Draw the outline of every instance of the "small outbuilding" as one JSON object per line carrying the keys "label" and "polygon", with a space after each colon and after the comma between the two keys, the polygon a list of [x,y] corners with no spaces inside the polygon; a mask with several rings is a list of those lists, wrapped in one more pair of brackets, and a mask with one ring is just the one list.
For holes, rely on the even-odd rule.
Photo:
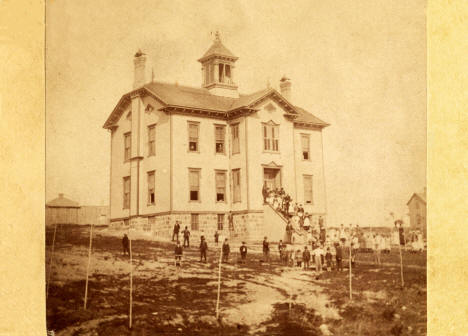
{"label": "small outbuilding", "polygon": [[46,203],[46,225],[65,224],[77,224],[84,225],[88,224],[101,225],[107,225],[109,217],[109,206],[80,206],[79,203],[65,197],[64,194],[59,194],[58,197]]}

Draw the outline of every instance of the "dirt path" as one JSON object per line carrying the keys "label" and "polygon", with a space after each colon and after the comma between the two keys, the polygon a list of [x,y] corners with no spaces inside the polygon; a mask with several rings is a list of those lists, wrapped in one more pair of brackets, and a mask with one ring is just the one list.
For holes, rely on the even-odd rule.
{"label": "dirt path", "polygon": [[262,263],[260,254],[249,254],[247,263],[238,265],[236,253],[231,258],[231,264],[223,264],[219,322],[215,319],[218,250],[210,249],[207,263],[198,263],[198,253],[195,248],[186,250],[181,269],[175,267],[172,248],[166,244],[146,241],[134,241],[133,286],[133,330],[128,330],[129,286],[130,265],[127,258],[121,255],[119,239],[108,237],[96,237],[91,265],[89,287],[88,310],[82,310],[84,287],[84,277],[87,259],[86,236],[79,232],[57,245],[47,308],[48,327],[59,335],[285,335],[373,335],[377,334],[394,335],[423,335],[425,331],[425,272],[415,269],[407,269],[407,287],[403,290],[398,288],[399,270],[394,267],[377,268],[367,265],[357,265],[353,278],[354,297],[351,303],[348,298],[348,272],[325,272],[317,279],[315,272],[281,266],[276,260],[269,264]]}

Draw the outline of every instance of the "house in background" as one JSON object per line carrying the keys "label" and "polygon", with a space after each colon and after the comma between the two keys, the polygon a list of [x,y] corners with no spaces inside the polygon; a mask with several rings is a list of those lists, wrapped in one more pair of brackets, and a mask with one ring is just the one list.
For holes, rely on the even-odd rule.
{"label": "house in background", "polygon": [[145,79],[146,56],[139,50],[134,56],[134,82],[132,91],[122,96],[103,126],[111,132],[110,204],[111,226],[117,229],[131,228],[151,232],[155,236],[171,238],[174,223],[180,220],[182,229],[186,226],[192,231],[192,236],[204,235],[211,238],[216,229],[226,237],[248,240],[260,240],[267,236],[272,240],[283,239],[286,224],[284,218],[263,202],[262,187],[264,183],[271,188],[284,188],[294,201],[303,204],[305,210],[315,218],[326,215],[326,204],[322,144],[322,130],[329,125],[291,101],[291,81],[284,76],[279,83],[280,91],[268,87],[247,95],[239,94],[235,74],[237,57],[223,45],[218,33],[213,44],[200,59],[202,74],[201,87],[191,87]]}
{"label": "house in background", "polygon": [[45,218],[46,225],[65,224],[76,224],[85,225],[89,224],[100,225],[108,225],[109,215],[109,206],[80,206],[78,203],[67,198],[62,193],[58,195],[58,198],[46,203],[46,220]]}
{"label": "house in background", "polygon": [[424,238],[426,238],[426,188],[424,188],[424,193],[414,193],[411,197],[407,204],[409,210],[410,224],[410,230],[420,230],[423,234]]}

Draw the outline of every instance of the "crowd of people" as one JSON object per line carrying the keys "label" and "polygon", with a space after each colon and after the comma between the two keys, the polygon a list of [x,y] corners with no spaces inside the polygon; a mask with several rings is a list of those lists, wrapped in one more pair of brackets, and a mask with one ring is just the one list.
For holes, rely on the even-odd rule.
{"label": "crowd of people", "polygon": [[[373,252],[375,265],[381,265],[380,253],[389,253],[393,243],[404,247],[409,242],[410,248],[415,250],[415,244],[420,244],[416,247],[421,249],[420,242],[422,238],[422,233],[415,231],[410,233],[409,237],[405,237],[402,226],[396,224],[392,236],[385,236],[376,232],[363,232],[358,225],[346,227],[342,224],[339,229],[331,229],[326,231],[320,220],[317,229],[311,226],[307,231],[308,236],[305,244],[289,244],[280,240],[277,245],[278,251],[278,261],[285,266],[308,270],[313,268],[319,273],[332,270],[343,271],[342,259],[346,256],[351,258],[351,265],[355,263],[357,257],[360,252]],[[177,242],[174,248],[175,265],[180,267],[184,249],[190,247],[190,232],[186,226],[182,232],[184,241],[182,246],[179,238],[180,224],[177,220],[173,230],[174,234],[172,238]],[[221,262],[230,263],[231,250],[228,238],[224,238],[221,248]],[[202,235],[199,243],[200,262],[207,262],[208,245],[206,237]],[[263,257],[261,261],[267,263],[271,261],[270,252],[270,243],[265,235],[262,245]],[[247,259],[248,247],[243,241],[239,248],[239,254],[238,263],[245,263]],[[130,253],[128,236],[125,234],[122,240],[124,255]],[[216,230],[213,242],[217,247],[220,235]],[[288,226],[292,224],[289,221]]]}
{"label": "crowd of people", "polygon": [[[321,215],[317,221],[313,221],[310,215],[304,211],[302,204],[293,203],[291,197],[281,188],[271,190],[264,184],[262,191],[264,202],[268,203],[286,219],[287,223],[285,230],[286,236],[284,243],[282,239],[278,244],[279,261],[285,266],[298,267],[306,269],[314,268],[319,272],[326,270],[343,270],[342,262],[344,254],[350,255],[352,265],[360,252],[373,252],[376,265],[381,265],[380,253],[389,253],[393,246],[408,246],[410,251],[421,251],[425,248],[421,232],[412,230],[407,238],[405,236],[401,221],[396,221],[394,230],[391,235],[385,235],[378,232],[364,231],[357,225],[350,225],[346,228],[343,223],[339,228],[326,229]],[[184,248],[190,248],[190,232],[186,225],[182,233],[183,245],[180,244],[179,235],[181,229],[180,222],[176,221],[173,228],[172,241],[177,241],[174,249],[176,266],[180,266]],[[221,249],[221,261],[228,264],[231,252],[229,241],[225,237]],[[200,262],[206,262],[208,247],[206,237],[202,235],[200,239],[199,249],[200,253]],[[270,262],[270,243],[265,236],[262,245],[264,262]],[[248,248],[244,241],[239,247],[240,263],[246,263]],[[124,254],[129,254],[129,238],[124,234],[123,245]],[[214,243],[218,246],[220,234],[215,230],[214,237]]]}

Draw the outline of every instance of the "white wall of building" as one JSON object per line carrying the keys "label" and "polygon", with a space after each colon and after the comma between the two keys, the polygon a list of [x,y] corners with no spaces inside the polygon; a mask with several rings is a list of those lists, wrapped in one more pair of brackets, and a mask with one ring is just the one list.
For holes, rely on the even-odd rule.
{"label": "white wall of building", "polygon": [[[273,163],[281,167],[281,182],[286,192],[290,194],[293,200],[303,204],[307,212],[321,214],[326,212],[326,201],[322,154],[322,138],[320,129],[295,128],[292,121],[284,117],[285,111],[275,101],[268,99],[257,107],[259,112],[228,121],[193,115],[169,114],[158,110],[163,106],[152,97],[134,98],[134,103],[127,106],[111,136],[111,199],[110,206],[112,219],[123,218],[136,214],[145,216],[173,211],[200,213],[206,212],[251,211],[263,211],[262,187],[264,166]],[[279,125],[279,152],[267,152],[263,150],[263,124],[271,121]],[[189,168],[200,169],[200,201],[189,201]],[[132,175],[133,180],[139,174],[139,186],[132,180],[131,200],[133,213],[123,207],[123,177]],[[189,152],[188,147],[188,121],[199,122],[199,152]],[[216,202],[215,170],[226,171],[226,187],[225,202]],[[226,125],[225,154],[218,154],[215,150],[215,125]],[[313,204],[308,205],[304,204],[303,174],[313,175]],[[232,177],[231,173],[233,169],[240,169],[241,189],[241,202],[233,203]],[[124,134],[132,130],[132,154],[143,159],[124,162]],[[148,204],[147,172],[155,170],[155,205]],[[156,155],[148,157],[148,126],[156,124]],[[232,154],[231,128],[235,124],[239,124],[240,154]],[[301,134],[308,134],[310,138],[310,160],[304,161],[302,157]],[[138,201],[138,211],[136,211],[136,197],[137,189],[139,194]],[[153,107],[152,111],[144,111],[149,103]],[[126,117],[131,108],[133,109],[131,118]],[[171,150],[172,152],[172,175],[171,172]],[[171,180],[172,182],[172,203],[171,200]]]}
{"label": "white wall of building", "polygon": [[[173,211],[183,211],[198,212],[209,211],[222,212],[229,211],[230,194],[229,187],[229,173],[228,169],[229,165],[228,143],[225,141],[225,154],[219,154],[215,152],[215,125],[223,125],[227,127],[226,121],[195,116],[191,116],[176,114],[172,115],[174,132],[173,137]],[[190,201],[189,194],[189,168],[200,169],[200,201]],[[216,202],[215,173],[216,170],[221,170],[226,172],[226,202]],[[199,122],[199,145],[198,152],[190,152],[188,146],[188,122]],[[226,131],[226,141],[228,136]]]}
{"label": "white wall of building", "polygon": [[[248,144],[249,186],[250,208],[254,210],[263,210],[263,201],[262,190],[264,178],[264,165],[268,165],[273,162],[277,165],[281,166],[281,185],[294,199],[296,187],[294,182],[295,178],[293,154],[294,150],[293,139],[293,123],[284,117],[285,111],[275,102],[271,100],[267,100],[256,108],[260,110],[248,117]],[[264,151],[263,123],[267,123],[270,121],[279,125],[279,152]],[[267,105],[270,108],[266,109]]]}
{"label": "white wall of building", "polygon": [[[310,129],[294,128],[294,134],[296,150],[294,153],[296,171],[297,201],[304,206],[304,210],[310,213],[321,214],[326,212],[326,200],[323,165],[322,138],[321,129],[313,130]],[[304,199],[304,194],[303,175],[313,175],[313,200],[312,204],[305,204]],[[302,154],[301,134],[309,135],[310,139],[310,160],[304,160]]]}

